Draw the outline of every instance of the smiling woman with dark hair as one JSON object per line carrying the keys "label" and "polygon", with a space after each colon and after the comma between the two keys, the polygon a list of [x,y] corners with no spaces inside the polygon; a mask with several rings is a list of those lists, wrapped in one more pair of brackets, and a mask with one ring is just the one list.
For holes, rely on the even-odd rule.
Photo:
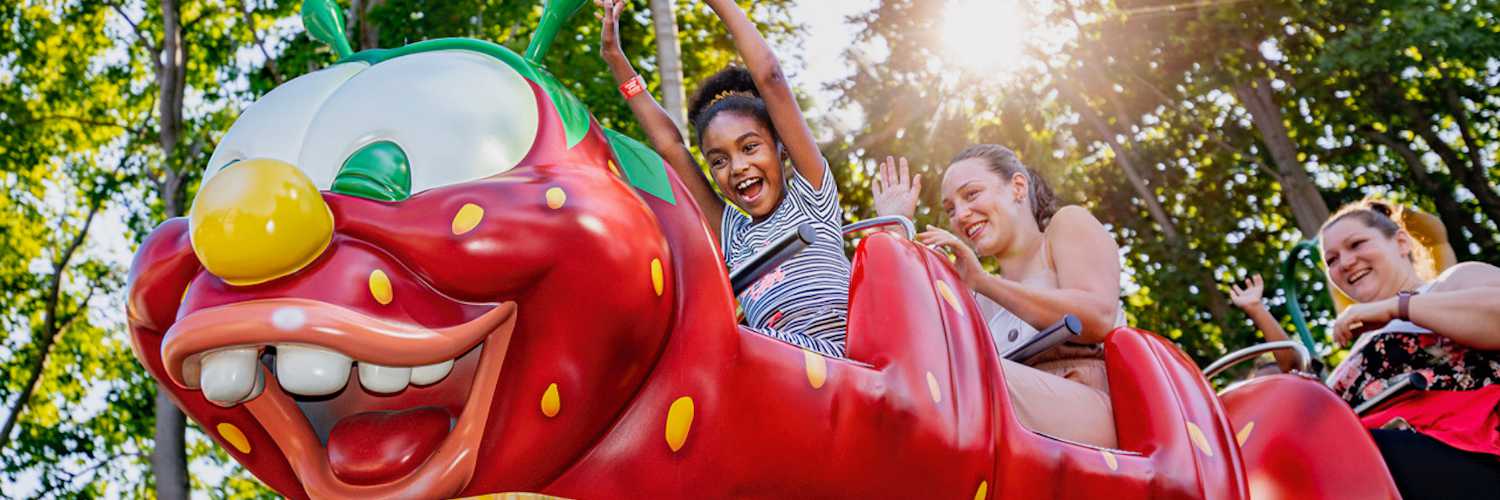
{"label": "smiling woman with dark hair", "polygon": [[1328,384],[1353,407],[1382,392],[1393,380],[1416,372],[1428,380],[1429,390],[1396,399],[1362,418],[1381,450],[1399,489],[1406,498],[1478,498],[1500,490],[1500,353],[1500,268],[1480,262],[1459,263],[1435,278],[1423,275],[1421,247],[1398,221],[1400,213],[1384,202],[1368,200],[1344,207],[1326,222],[1318,236],[1331,283],[1356,302],[1340,315],[1333,326],[1333,336],[1338,343],[1354,342],[1348,357],[1333,371]]}
{"label": "smiling woman with dark hair", "polygon": [[[1024,166],[1012,150],[996,145],[971,146],[958,154],[945,171],[941,184],[943,205],[951,232],[933,227],[917,236],[921,243],[949,248],[956,256],[956,270],[973,292],[996,344],[1002,351],[1024,341],[1069,313],[1078,316],[1084,325],[1079,341],[1063,344],[1023,364],[1001,360],[1015,413],[1028,428],[1052,436],[1102,447],[1117,446],[1101,342],[1109,332],[1125,323],[1119,300],[1121,271],[1117,244],[1103,226],[1084,207],[1072,206],[1057,207],[1054,193],[1038,173]],[[906,161],[889,158],[882,167],[873,187],[878,214],[913,216],[921,181],[910,176]],[[978,256],[994,257],[1002,272],[993,275],[982,267]]]}

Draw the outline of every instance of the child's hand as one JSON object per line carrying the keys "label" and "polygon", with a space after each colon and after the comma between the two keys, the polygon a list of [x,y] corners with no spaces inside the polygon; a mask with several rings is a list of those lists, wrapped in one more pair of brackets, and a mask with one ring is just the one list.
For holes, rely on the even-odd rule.
{"label": "child's hand", "polygon": [[600,20],[602,24],[601,41],[601,55],[607,59],[614,57],[619,57],[623,59],[623,52],[620,45],[618,34],[618,20],[625,7],[624,0],[593,0],[594,4],[603,10],[595,14],[596,18]]}
{"label": "child's hand", "polygon": [[921,186],[920,177],[910,175],[907,158],[900,158],[898,173],[896,157],[888,157],[883,164],[878,165],[872,189],[875,209],[878,216],[900,215],[912,220],[919,199]]}
{"label": "child's hand", "polygon": [[952,234],[945,230],[929,225],[925,231],[917,235],[917,241],[926,245],[944,247],[951,251],[955,257],[955,269],[965,284],[971,289],[976,288],[979,278],[986,273],[973,250]]}
{"label": "child's hand", "polygon": [[1257,274],[1246,280],[1243,288],[1235,284],[1231,284],[1231,297],[1232,301],[1235,305],[1243,310],[1249,311],[1252,308],[1261,305],[1263,294],[1264,284],[1261,276]]}

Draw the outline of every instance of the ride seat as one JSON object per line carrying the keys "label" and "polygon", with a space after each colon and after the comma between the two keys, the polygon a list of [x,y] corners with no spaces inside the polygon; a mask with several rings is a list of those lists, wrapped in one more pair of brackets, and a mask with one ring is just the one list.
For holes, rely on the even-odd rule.
{"label": "ride seat", "polygon": [[1225,392],[1219,397],[1233,419],[1240,448],[1245,461],[1252,496],[1258,500],[1323,498],[1396,499],[1400,496],[1377,447],[1348,405],[1317,381],[1300,375],[1280,374],[1252,379]]}
{"label": "ride seat", "polygon": [[[1060,440],[1025,429],[1011,409],[996,348],[972,297],[943,254],[884,232],[865,238],[856,250],[851,281],[847,352],[850,359],[888,374],[888,393],[925,398],[928,394],[947,408],[946,430],[932,431],[931,438],[954,443],[961,448],[994,449],[994,471],[987,491],[997,498],[1248,498],[1243,467],[1226,414],[1195,365],[1167,341],[1145,331],[1121,327],[1106,339],[1106,360],[1121,450],[1110,450]],[[897,399],[891,405],[910,406],[910,402]]]}

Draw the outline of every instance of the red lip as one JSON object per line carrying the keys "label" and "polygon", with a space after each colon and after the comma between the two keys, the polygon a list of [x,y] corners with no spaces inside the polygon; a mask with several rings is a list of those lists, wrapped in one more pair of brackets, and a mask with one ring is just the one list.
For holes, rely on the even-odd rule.
{"label": "red lip", "polygon": [[[267,384],[265,393],[243,404],[266,429],[276,445],[287,459],[308,494],[314,498],[421,498],[435,495],[452,495],[464,487],[472,478],[478,458],[472,450],[485,434],[495,393],[493,389],[499,379],[515,325],[514,307],[501,308],[506,314],[495,330],[487,337],[462,411],[447,436],[423,461],[422,465],[413,467],[399,463],[395,473],[407,468],[415,469],[393,481],[370,485],[352,484],[344,478],[360,479],[361,474],[338,473],[309,422],[292,397],[282,391],[278,384]],[[388,468],[381,476],[391,474]]]}
{"label": "red lip", "polygon": [[[182,378],[184,368],[198,361],[195,356],[216,349],[234,346],[261,346],[284,342],[310,344],[335,350],[356,359],[388,366],[417,366],[455,358],[484,340],[485,336],[513,317],[516,308],[513,303],[503,304],[469,322],[446,328],[428,329],[373,317],[332,304],[297,298],[278,298],[257,300],[215,307],[195,312],[177,321],[168,331],[162,346],[162,357],[172,381],[188,387]],[[276,320],[277,312],[296,311],[302,316],[300,324],[291,329]],[[316,332],[317,336],[306,335],[308,331]]]}

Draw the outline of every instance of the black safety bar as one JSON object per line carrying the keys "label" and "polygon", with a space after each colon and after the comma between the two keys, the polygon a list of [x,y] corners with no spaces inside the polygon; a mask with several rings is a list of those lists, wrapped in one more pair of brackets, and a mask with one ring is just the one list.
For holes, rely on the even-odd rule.
{"label": "black safety bar", "polygon": [[1006,359],[1017,362],[1024,362],[1041,353],[1079,336],[1082,330],[1081,320],[1073,314],[1066,314],[1062,319],[1043,330],[1023,343],[1015,346],[1001,355]]}
{"label": "black safety bar", "polygon": [[734,295],[738,296],[759,279],[809,246],[816,240],[816,232],[811,224],[803,223],[785,233],[776,240],[746,261],[730,274],[730,282]]}
{"label": "black safety bar", "polygon": [[1354,410],[1357,415],[1363,415],[1381,404],[1390,400],[1399,395],[1412,390],[1426,390],[1429,384],[1426,378],[1418,373],[1409,373],[1394,382],[1381,392],[1358,405]]}

